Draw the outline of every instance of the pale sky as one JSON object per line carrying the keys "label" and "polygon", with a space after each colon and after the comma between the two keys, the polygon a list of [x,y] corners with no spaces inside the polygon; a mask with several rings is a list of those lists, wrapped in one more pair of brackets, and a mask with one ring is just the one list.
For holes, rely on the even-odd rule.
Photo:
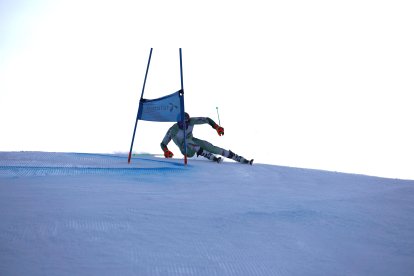
{"label": "pale sky", "polygon": [[[182,47],[186,110],[193,116],[207,116],[218,122],[215,107],[219,107],[221,123],[226,133],[222,138],[209,126],[197,126],[193,135],[261,163],[399,178],[414,178],[414,112],[412,96],[414,89],[414,4],[410,1],[173,1],[62,1],[8,1],[0,0],[0,151],[62,151],[99,153],[128,152],[130,144],[150,47],[154,49],[144,98],[156,98],[180,90],[180,81],[178,48]],[[162,153],[159,144],[171,123],[138,122],[134,152]],[[172,142],[169,147],[180,158],[179,150]]]}

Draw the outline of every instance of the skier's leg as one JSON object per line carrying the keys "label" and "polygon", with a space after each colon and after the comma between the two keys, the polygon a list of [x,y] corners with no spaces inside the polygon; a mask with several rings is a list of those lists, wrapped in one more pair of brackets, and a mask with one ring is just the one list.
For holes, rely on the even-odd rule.
{"label": "skier's leg", "polygon": [[193,137],[193,141],[199,146],[205,150],[211,153],[220,155],[224,156],[224,152],[225,150],[219,147],[215,146],[212,144],[206,141],[200,139],[194,138]]}
{"label": "skier's leg", "polygon": [[222,160],[221,157],[218,157],[213,154],[222,154],[223,149],[217,147],[206,141],[195,138],[191,139],[193,140],[194,144],[192,144],[194,150],[197,150],[197,156],[201,155],[202,156],[212,161],[218,162],[219,164]]}
{"label": "skier's leg", "polygon": [[[206,141],[200,139],[194,138],[193,137],[193,141],[203,149],[211,153],[218,154],[238,162],[248,164],[252,164],[254,160],[248,160],[243,157],[238,155],[234,153],[230,150],[228,151],[219,147],[215,146],[212,144]],[[197,150],[197,155],[201,155],[202,151],[198,152]]]}
{"label": "skier's leg", "polygon": [[[187,142],[187,156],[189,157],[193,157],[198,150],[199,150],[199,146],[196,144],[190,139],[188,139]],[[183,155],[185,154],[185,149],[184,144],[180,144],[182,145],[179,145],[180,150]]]}

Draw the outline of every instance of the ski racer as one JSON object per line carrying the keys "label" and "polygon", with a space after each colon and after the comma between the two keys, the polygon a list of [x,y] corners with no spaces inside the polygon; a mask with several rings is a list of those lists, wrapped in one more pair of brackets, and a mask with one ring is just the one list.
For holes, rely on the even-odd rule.
{"label": "ski racer", "polygon": [[170,127],[160,145],[166,158],[172,158],[174,154],[169,150],[167,146],[172,139],[177,146],[178,146],[182,154],[185,155],[184,138],[184,132],[186,134],[187,152],[187,157],[193,157],[196,153],[198,158],[200,155],[210,160],[218,163],[222,163],[222,158],[215,155],[220,155],[238,162],[252,165],[254,159],[248,160],[243,157],[236,154],[230,150],[226,150],[216,146],[206,141],[193,137],[193,131],[194,125],[204,124],[208,124],[216,130],[219,136],[224,135],[224,128],[218,125],[211,119],[207,117],[196,117],[190,118],[189,114],[185,112],[185,122],[186,130],[184,131],[184,122],[181,121],[181,115],[176,124]]}

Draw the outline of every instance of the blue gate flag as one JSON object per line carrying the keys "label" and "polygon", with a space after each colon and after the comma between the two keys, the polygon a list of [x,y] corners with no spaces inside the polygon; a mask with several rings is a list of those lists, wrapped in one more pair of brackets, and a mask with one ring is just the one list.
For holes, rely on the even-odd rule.
{"label": "blue gate flag", "polygon": [[138,119],[147,121],[166,122],[177,122],[177,117],[184,113],[184,102],[182,89],[178,91],[163,97],[155,99],[150,100],[141,98],[139,105]]}

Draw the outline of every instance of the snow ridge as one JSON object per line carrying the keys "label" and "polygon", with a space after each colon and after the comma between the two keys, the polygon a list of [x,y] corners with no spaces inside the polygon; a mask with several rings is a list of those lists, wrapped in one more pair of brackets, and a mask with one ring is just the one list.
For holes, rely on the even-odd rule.
{"label": "snow ridge", "polygon": [[167,160],[153,156],[137,156],[127,165],[127,155],[26,152],[0,152],[0,275],[130,275],[159,276],[194,275],[201,276],[222,275],[226,276],[309,275],[412,275],[414,268],[414,181],[382,178],[259,164],[251,166],[229,161],[219,164],[200,158],[191,158],[188,166],[183,166],[182,160]]}

